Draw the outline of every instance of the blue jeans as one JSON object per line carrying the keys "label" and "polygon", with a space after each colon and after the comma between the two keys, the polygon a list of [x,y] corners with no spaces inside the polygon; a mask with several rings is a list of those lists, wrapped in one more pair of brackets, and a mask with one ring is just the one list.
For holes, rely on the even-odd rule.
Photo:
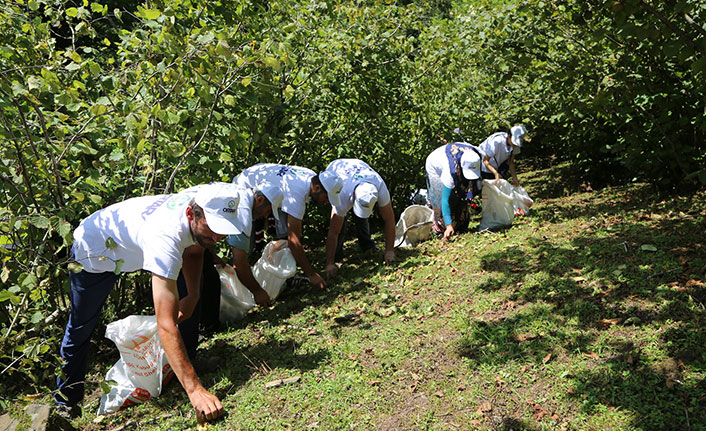
{"label": "blue jeans", "polygon": [[[66,363],[62,367],[63,376],[57,376],[58,391],[54,395],[55,401],[60,404],[75,405],[82,401],[84,395],[88,350],[91,337],[100,317],[101,311],[113,286],[120,277],[112,272],[94,273],[83,271],[77,273],[69,272],[70,286],[70,313],[59,353]],[[194,315],[180,324],[179,328],[190,358],[195,354],[198,341],[198,317]],[[177,282],[180,298],[186,296],[186,287],[182,277],[182,286]]]}

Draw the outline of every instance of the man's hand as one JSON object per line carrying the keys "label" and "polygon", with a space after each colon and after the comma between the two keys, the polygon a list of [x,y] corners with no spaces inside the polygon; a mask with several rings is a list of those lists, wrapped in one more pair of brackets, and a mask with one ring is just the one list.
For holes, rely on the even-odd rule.
{"label": "man's hand", "polygon": [[263,289],[261,288],[252,293],[257,304],[262,307],[266,307],[270,305],[270,299],[268,293]]}
{"label": "man's hand", "polygon": [[325,288],[327,284],[325,280],[317,273],[312,274],[314,275],[308,276],[308,278],[312,286],[317,287],[320,289],[324,289]]}
{"label": "man's hand", "polygon": [[390,264],[396,260],[396,255],[394,251],[395,250],[389,250],[385,252],[384,256],[384,260],[385,264]]}
{"label": "man's hand", "polygon": [[337,270],[337,266],[334,262],[334,264],[329,264],[327,265],[325,270],[326,274],[326,276],[328,279],[332,279],[336,274]]}
{"label": "man's hand", "polygon": [[447,226],[444,233],[443,238],[448,241],[455,232],[455,231],[452,224],[451,224]]}
{"label": "man's hand", "polygon": [[208,420],[209,421],[217,419],[223,416],[224,412],[223,406],[218,398],[207,391],[202,387],[200,387],[188,394],[191,404],[195,408],[197,415],[197,420],[199,424],[203,423]]}
{"label": "man's hand", "polygon": [[180,323],[189,318],[190,318],[198,302],[199,298],[194,295],[190,294],[183,298],[179,302],[179,309],[178,313],[177,322]]}

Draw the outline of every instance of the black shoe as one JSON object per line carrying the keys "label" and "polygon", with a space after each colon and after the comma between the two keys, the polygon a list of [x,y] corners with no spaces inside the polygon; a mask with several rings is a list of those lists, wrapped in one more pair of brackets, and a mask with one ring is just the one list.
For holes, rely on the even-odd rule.
{"label": "black shoe", "polygon": [[70,405],[68,404],[55,404],[53,408],[56,415],[68,420],[76,419],[82,416],[82,408],[77,404]]}

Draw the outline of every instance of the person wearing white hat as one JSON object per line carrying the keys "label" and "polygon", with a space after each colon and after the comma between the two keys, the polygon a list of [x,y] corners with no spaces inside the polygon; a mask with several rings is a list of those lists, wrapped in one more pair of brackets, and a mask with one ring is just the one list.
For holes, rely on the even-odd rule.
{"label": "person wearing white hat", "polygon": [[473,204],[472,199],[479,194],[481,185],[480,180],[480,166],[482,154],[477,147],[461,142],[444,144],[429,154],[426,160],[427,188],[430,204],[435,213],[433,228],[435,232],[448,240],[454,233],[466,231],[470,218],[468,207]]}
{"label": "person wearing white hat", "polygon": [[[72,260],[82,266],[80,272],[69,272],[71,309],[60,351],[61,356],[65,361],[62,367],[63,376],[57,377],[58,390],[54,395],[59,408],[70,415],[80,415],[80,404],[84,395],[84,384],[88,351],[91,335],[99,319],[101,310],[120,273],[137,271],[141,269],[152,272],[152,293],[160,338],[169,362],[196,412],[198,421],[217,419],[223,415],[223,407],[219,399],[204,388],[197,377],[177,325],[191,316],[199,298],[198,282],[204,251],[228,235],[242,232],[244,227],[237,211],[239,200],[236,186],[229,183],[213,183],[190,188],[175,194],[137,197],[110,206],[92,214],[82,221],[74,232]],[[181,299],[178,294],[176,278],[181,268],[184,273],[188,294]]]}
{"label": "person wearing white hat", "polygon": [[384,223],[385,249],[383,260],[388,264],[395,260],[394,244],[395,234],[395,221],[394,212],[392,208],[390,194],[382,177],[367,164],[359,159],[339,159],[330,163],[324,171],[334,173],[341,178],[343,185],[340,195],[339,204],[333,205],[326,245],[326,271],[327,277],[332,278],[337,270],[336,262],[342,253],[343,236],[342,232],[347,213],[352,209],[355,222],[358,229],[358,239],[362,249],[376,249],[375,243],[371,240],[368,220],[376,203]]}
{"label": "person wearing white hat", "polygon": [[[253,222],[257,220],[265,220],[270,214],[274,216],[275,220],[279,220],[280,207],[283,200],[283,193],[277,186],[267,183],[263,183],[252,189],[241,189],[240,194],[241,198],[239,208],[241,214],[247,214],[247,219],[243,220],[244,228],[242,232],[236,235],[229,235],[226,240],[231,247],[233,258],[232,268],[243,285],[252,293],[257,304],[261,306],[267,306],[271,303],[267,292],[262,288],[253,275],[252,268],[248,261],[248,254],[252,251],[254,244],[254,238],[252,234]],[[227,271],[230,266],[224,265]]]}
{"label": "person wearing white hat", "polygon": [[241,187],[252,188],[262,183],[269,183],[279,188],[283,194],[283,199],[279,213],[276,229],[277,238],[286,238],[295,260],[313,286],[321,288],[326,288],[326,282],[310,263],[303,248],[301,240],[302,234],[302,221],[308,201],[313,199],[317,204],[338,204],[342,186],[341,179],[334,174],[326,171],[317,174],[310,169],[301,167],[278,164],[270,164],[262,163],[250,167],[244,170],[233,179],[233,183]]}
{"label": "person wearing white hat", "polygon": [[519,124],[510,128],[509,132],[498,132],[491,135],[482,142],[479,147],[482,153],[484,154],[481,175],[483,179],[500,179],[510,174],[512,178],[512,184],[518,186],[519,182],[516,175],[515,156],[519,153],[527,132],[526,126]]}

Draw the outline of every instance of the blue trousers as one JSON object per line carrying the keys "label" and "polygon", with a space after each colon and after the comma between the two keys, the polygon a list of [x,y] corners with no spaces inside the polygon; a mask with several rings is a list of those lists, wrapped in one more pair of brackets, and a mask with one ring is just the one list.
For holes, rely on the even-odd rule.
{"label": "blue trousers", "polygon": [[[70,286],[70,313],[59,353],[66,363],[62,367],[63,376],[57,376],[57,382],[58,390],[54,396],[56,402],[60,404],[74,405],[80,403],[84,397],[88,350],[92,334],[98,322],[103,307],[112,288],[120,277],[112,272],[94,273],[82,271],[78,273],[69,272]],[[190,358],[193,359],[198,343],[198,318],[195,313],[190,318],[178,325]],[[185,282],[181,276],[181,283],[177,283],[180,299],[187,295]],[[196,309],[200,308],[197,303]]]}

